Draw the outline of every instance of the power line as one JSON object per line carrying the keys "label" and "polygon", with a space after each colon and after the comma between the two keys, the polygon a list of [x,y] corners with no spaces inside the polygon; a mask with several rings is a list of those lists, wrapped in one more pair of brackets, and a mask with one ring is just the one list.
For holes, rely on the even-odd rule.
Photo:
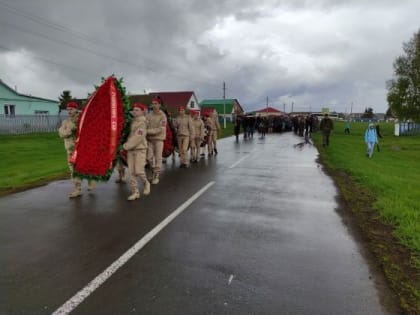
{"label": "power line", "polygon": [[2,6],[14,14],[32,20],[32,21],[54,29],[60,31],[71,34],[78,37],[91,42],[102,44],[92,37],[87,34],[64,25],[59,24],[47,19],[37,16],[33,14],[30,14],[24,11],[11,6],[3,1],[0,1],[0,6]]}
{"label": "power line", "polygon": [[[134,63],[118,58],[108,55],[89,49],[85,48],[63,41],[51,38],[43,34],[36,32],[28,30],[26,30],[17,26],[6,22],[0,21],[0,25],[5,25],[21,32],[28,33],[35,36],[46,39],[46,40],[66,46],[67,46],[74,49],[84,51],[94,55],[100,57],[113,60],[119,62],[119,63],[123,63],[140,68],[140,69],[144,70],[144,67]],[[152,71],[154,70],[150,69],[148,69]]]}
{"label": "power line", "polygon": [[[35,58],[51,64],[53,64],[57,66],[65,67],[78,72],[82,72],[90,75],[89,73],[82,69],[68,65],[52,61],[52,60],[41,57],[34,54],[31,55]],[[0,48],[5,50],[13,52],[13,50],[2,45],[0,45]]]}
{"label": "power line", "polygon": [[[46,19],[16,8],[3,1],[0,1],[0,5],[16,15],[24,17],[32,21],[62,32],[71,34],[89,42],[95,44],[104,45],[94,38],[78,30],[75,30],[67,26],[56,23]],[[153,72],[157,72],[154,68],[145,64],[146,65],[141,65],[110,55],[104,54],[94,50],[79,46],[60,40],[58,40],[32,30],[27,30],[15,25],[2,21],[0,23],[18,31],[26,33],[63,45],[67,46],[71,48],[89,53],[99,57],[113,60],[117,62],[133,66],[142,70],[147,70]],[[207,81],[195,79],[193,82],[200,83],[212,86],[216,86],[216,83],[210,83]],[[177,78],[187,80],[187,78],[174,73],[168,73],[167,71],[166,75]],[[57,63],[50,62],[46,59],[39,57],[37,58],[53,64],[60,65],[70,68],[76,69],[77,68]],[[141,57],[146,60],[149,58]],[[153,60],[149,59],[149,61],[154,62]],[[9,50],[11,49],[5,48]]]}

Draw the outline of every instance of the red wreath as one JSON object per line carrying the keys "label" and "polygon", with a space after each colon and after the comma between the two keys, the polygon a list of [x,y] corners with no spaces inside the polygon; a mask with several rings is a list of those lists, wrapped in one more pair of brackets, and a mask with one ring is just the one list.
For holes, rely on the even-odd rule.
{"label": "red wreath", "polygon": [[166,138],[164,141],[162,156],[165,158],[169,156],[173,153],[174,149],[173,133],[169,125],[169,123],[167,123],[166,126]]}
{"label": "red wreath", "polygon": [[117,150],[120,145],[124,123],[124,107],[122,98],[116,78],[110,76],[104,82],[89,99],[79,118],[77,134],[77,138],[74,151],[70,160],[74,164],[75,174],[82,177],[99,180],[108,180],[113,169],[117,155]]}

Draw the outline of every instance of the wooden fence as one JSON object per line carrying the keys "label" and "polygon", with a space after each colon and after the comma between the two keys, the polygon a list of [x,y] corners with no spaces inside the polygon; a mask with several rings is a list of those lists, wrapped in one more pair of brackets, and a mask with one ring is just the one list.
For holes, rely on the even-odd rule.
{"label": "wooden fence", "polygon": [[37,133],[52,132],[56,131],[60,127],[61,123],[64,119],[68,118],[67,114],[61,114],[59,115],[16,115],[12,116],[8,115],[0,115],[0,134],[20,134]]}

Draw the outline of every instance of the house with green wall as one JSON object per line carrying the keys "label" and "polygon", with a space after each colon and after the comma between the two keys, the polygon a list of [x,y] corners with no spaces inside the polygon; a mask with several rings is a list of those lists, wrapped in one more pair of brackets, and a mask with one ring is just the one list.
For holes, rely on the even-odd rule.
{"label": "house with green wall", "polygon": [[12,117],[18,115],[59,115],[59,104],[58,100],[53,100],[44,98],[36,97],[19,93],[10,87],[6,84],[0,79],[0,115]]}
{"label": "house with green wall", "polygon": [[206,99],[200,102],[200,106],[202,113],[210,111],[216,110],[219,116],[219,119],[223,119],[225,116],[227,121],[233,121],[234,114],[241,114],[244,112],[242,107],[237,99]]}

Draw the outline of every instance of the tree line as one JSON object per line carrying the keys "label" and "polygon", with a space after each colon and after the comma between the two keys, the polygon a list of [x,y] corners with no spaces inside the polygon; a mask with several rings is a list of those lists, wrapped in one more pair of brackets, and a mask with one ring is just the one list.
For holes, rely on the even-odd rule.
{"label": "tree line", "polygon": [[387,81],[387,88],[388,92],[387,97],[389,108],[393,115],[401,120],[407,120],[420,121],[420,30],[418,30],[408,42],[403,43],[403,53],[393,62],[394,76],[391,80]]}

